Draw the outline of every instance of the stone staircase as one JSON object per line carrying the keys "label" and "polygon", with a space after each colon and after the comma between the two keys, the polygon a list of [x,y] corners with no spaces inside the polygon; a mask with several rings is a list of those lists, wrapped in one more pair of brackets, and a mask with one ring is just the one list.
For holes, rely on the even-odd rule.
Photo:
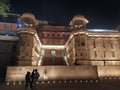
{"label": "stone staircase", "polygon": [[41,65],[43,66],[47,65],[48,66],[55,65],[53,66],[58,65],[66,65],[66,63],[63,57],[43,57]]}

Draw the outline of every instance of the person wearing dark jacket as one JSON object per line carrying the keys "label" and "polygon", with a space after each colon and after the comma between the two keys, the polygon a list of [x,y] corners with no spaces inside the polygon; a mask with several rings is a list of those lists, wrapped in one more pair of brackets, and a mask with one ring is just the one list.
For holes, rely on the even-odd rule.
{"label": "person wearing dark jacket", "polygon": [[28,70],[25,76],[25,86],[26,90],[30,90],[31,77],[30,72]]}
{"label": "person wearing dark jacket", "polygon": [[[34,69],[31,75],[31,86],[32,88],[37,88],[37,82],[40,75],[37,70],[38,69]],[[36,90],[37,89],[35,89],[35,90]]]}

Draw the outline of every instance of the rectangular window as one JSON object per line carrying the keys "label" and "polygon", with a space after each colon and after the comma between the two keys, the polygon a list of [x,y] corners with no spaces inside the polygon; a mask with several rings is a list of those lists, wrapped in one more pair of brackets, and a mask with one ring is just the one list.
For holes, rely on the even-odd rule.
{"label": "rectangular window", "polygon": [[83,41],[81,41],[81,46],[85,46],[85,42]]}
{"label": "rectangular window", "polygon": [[97,52],[95,50],[95,57],[97,57]]}
{"label": "rectangular window", "polygon": [[115,57],[115,54],[113,50],[112,52],[112,56]]}
{"label": "rectangular window", "polygon": [[93,44],[94,48],[96,48],[96,41],[94,39]]}
{"label": "rectangular window", "polygon": [[106,57],[106,54],[104,50],[104,57]]}
{"label": "rectangular window", "polygon": [[105,48],[105,44],[103,40],[103,48]]}

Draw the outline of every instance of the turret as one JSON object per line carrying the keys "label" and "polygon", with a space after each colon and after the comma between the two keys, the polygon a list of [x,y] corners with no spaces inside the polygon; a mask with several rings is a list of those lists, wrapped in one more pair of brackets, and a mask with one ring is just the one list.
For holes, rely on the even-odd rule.
{"label": "turret", "polygon": [[76,29],[85,29],[88,22],[89,22],[84,16],[80,15],[75,15],[77,16],[74,16],[72,20],[71,20],[69,25],[73,28]]}
{"label": "turret", "polygon": [[[37,24],[37,20],[36,20],[34,15],[30,13],[25,13],[20,17],[18,19],[19,23],[23,24],[22,25],[21,27],[18,27],[17,32],[19,38],[18,49],[18,65],[22,66],[25,65],[29,66],[32,65],[37,65],[39,56],[40,49],[38,48],[40,48],[39,45],[39,40],[36,38],[37,34],[37,33],[35,28]],[[38,45],[37,47],[35,46]]]}
{"label": "turret", "polygon": [[20,22],[26,27],[34,28],[38,23],[38,22],[33,14],[29,13],[25,13],[20,17],[18,19],[19,23]]}

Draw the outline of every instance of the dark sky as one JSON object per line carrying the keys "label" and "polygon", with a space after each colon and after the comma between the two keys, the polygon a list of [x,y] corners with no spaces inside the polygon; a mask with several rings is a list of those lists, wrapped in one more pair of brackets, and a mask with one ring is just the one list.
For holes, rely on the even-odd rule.
{"label": "dark sky", "polygon": [[110,29],[115,29],[120,23],[120,1],[118,0],[11,0],[11,8],[14,13],[16,13],[21,14],[25,12],[29,12],[33,13],[36,17],[36,18],[54,22],[58,24],[69,25],[70,20],[76,15],[84,15],[89,21],[89,25],[88,23],[87,28],[93,28]]}

